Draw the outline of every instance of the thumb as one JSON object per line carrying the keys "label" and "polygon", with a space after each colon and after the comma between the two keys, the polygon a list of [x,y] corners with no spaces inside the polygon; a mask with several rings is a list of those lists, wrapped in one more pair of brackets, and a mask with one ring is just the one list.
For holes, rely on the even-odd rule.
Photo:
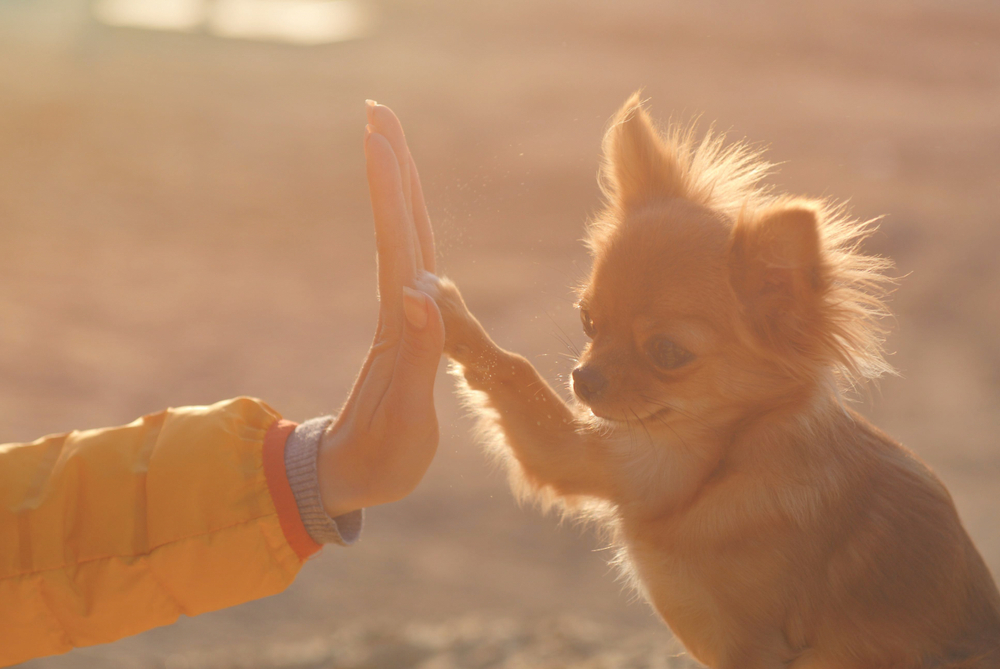
{"label": "thumb", "polygon": [[432,298],[424,293],[408,287],[403,288],[405,327],[393,377],[392,384],[405,395],[415,396],[431,395],[438,366],[443,351],[445,335],[443,321],[437,306]]}

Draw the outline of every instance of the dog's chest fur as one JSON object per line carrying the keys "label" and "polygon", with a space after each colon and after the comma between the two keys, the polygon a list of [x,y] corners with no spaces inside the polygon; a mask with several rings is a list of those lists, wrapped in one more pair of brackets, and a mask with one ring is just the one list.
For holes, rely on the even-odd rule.
{"label": "dog's chest fur", "polygon": [[725,637],[726,631],[721,610],[711,590],[685,560],[647,545],[637,545],[633,543],[627,546],[628,564],[623,566],[632,571],[642,592],[673,631],[695,657],[709,666],[717,666],[719,659],[717,649]]}

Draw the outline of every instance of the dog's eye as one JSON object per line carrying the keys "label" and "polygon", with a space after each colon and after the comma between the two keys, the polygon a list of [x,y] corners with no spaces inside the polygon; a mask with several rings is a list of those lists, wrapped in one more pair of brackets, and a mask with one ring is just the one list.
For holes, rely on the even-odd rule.
{"label": "dog's eye", "polygon": [[648,346],[648,352],[654,363],[660,368],[670,370],[678,368],[688,363],[694,358],[693,354],[664,337],[659,337],[652,340]]}
{"label": "dog's eye", "polygon": [[581,308],[580,311],[581,320],[584,332],[587,336],[592,338],[596,334],[596,329],[593,321],[589,313],[586,309]]}

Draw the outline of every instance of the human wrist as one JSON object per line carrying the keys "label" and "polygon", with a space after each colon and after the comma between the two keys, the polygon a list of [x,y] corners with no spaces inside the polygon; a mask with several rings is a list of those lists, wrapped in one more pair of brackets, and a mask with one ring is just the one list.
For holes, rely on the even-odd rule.
{"label": "human wrist", "polygon": [[366,474],[358,465],[358,460],[354,454],[354,445],[350,440],[344,439],[336,420],[326,427],[319,443],[317,458],[318,490],[326,513],[333,518],[372,505],[366,493]]}
{"label": "human wrist", "polygon": [[288,482],[292,490],[302,523],[309,534],[317,543],[336,543],[342,545],[352,545],[359,537],[363,521],[360,505],[342,509],[330,514],[323,498],[322,482],[324,478],[319,470],[323,439],[333,421],[332,417],[327,416],[307,421],[296,427],[294,432],[288,437],[284,457]]}

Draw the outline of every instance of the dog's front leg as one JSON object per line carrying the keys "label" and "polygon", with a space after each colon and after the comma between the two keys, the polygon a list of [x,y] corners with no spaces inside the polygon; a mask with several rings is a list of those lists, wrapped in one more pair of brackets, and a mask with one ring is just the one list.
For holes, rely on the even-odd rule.
{"label": "dog's front leg", "polygon": [[442,314],[446,332],[445,351],[457,365],[467,385],[467,399],[482,421],[486,430],[495,434],[517,462],[514,471],[535,491],[547,489],[559,496],[587,496],[611,500],[616,498],[613,479],[609,474],[608,454],[601,447],[601,440],[581,423],[571,409],[524,357],[502,349],[494,343],[478,321],[468,310],[456,286],[450,281],[427,274],[421,279],[419,287],[434,297]]}

